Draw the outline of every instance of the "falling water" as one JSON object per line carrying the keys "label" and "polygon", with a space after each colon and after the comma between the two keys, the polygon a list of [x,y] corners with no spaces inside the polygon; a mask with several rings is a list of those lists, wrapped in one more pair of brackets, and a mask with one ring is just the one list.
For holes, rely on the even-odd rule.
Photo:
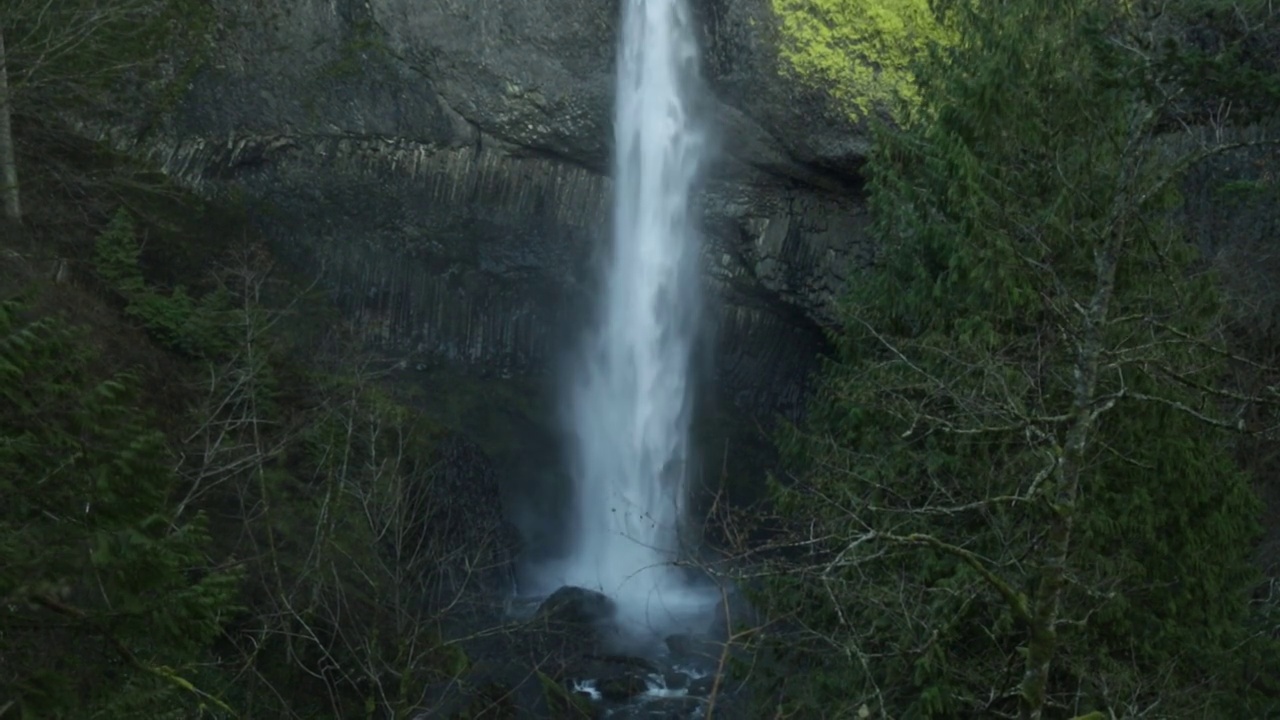
{"label": "falling water", "polygon": [[698,56],[685,0],[626,0],[618,62],[615,120],[615,184],[613,244],[599,316],[573,380],[570,397],[576,500],[573,552],[563,571],[566,583],[600,590],[614,598],[623,626],[669,631],[703,602],[673,563],[680,552],[688,482],[691,356],[701,314],[697,239],[690,216],[690,200],[704,155],[705,132],[691,116],[691,91],[696,91]]}

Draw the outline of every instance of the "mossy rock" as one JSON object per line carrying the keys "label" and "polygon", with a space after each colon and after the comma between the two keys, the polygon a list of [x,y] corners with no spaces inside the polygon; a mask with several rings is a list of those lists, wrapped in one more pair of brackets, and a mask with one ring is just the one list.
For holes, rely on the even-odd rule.
{"label": "mossy rock", "polygon": [[543,689],[543,693],[554,720],[594,720],[602,716],[600,709],[593,705],[589,698],[582,694],[572,691],[545,673],[538,672],[538,679]]}
{"label": "mossy rock", "polygon": [[648,688],[645,678],[633,673],[626,673],[599,680],[598,689],[604,698],[612,702],[623,702],[644,693]]}

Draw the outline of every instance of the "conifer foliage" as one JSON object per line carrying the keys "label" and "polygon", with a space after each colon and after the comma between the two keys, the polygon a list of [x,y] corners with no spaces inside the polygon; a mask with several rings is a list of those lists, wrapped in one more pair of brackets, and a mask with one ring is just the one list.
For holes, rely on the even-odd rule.
{"label": "conifer foliage", "polygon": [[0,304],[0,510],[0,666],[6,708],[21,717],[160,717],[176,708],[219,707],[222,703],[193,684],[189,676],[219,632],[237,584],[234,575],[211,571],[204,553],[208,540],[202,516],[176,523],[170,511],[170,494],[177,480],[165,438],[135,404],[130,377],[96,378],[93,358],[78,333],[52,317],[29,320],[18,303]]}
{"label": "conifer foliage", "polygon": [[938,4],[958,43],[934,50],[919,72],[921,98],[902,129],[881,128],[870,169],[872,200],[882,252],[876,268],[853,279],[836,338],[839,348],[808,424],[788,432],[795,477],[778,491],[786,513],[803,521],[803,549],[764,591],[766,603],[805,629],[781,642],[779,652],[821,670],[777,679],[770,689],[796,717],[968,718],[1181,717],[1261,717],[1262,636],[1249,633],[1250,549],[1258,528],[1256,497],[1230,454],[1241,411],[1251,402],[1220,383],[1227,358],[1213,274],[1175,224],[1181,174],[1204,156],[1231,150],[1213,135],[1161,136],[1176,90],[1135,39],[1145,28],[1137,4],[1060,0]]}

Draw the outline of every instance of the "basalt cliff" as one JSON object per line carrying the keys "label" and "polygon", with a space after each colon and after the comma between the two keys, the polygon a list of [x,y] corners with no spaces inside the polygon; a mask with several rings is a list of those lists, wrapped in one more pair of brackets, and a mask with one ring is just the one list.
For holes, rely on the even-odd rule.
{"label": "basalt cliff", "polygon": [[[179,181],[204,193],[240,197],[279,252],[321,279],[369,339],[416,367],[447,359],[487,375],[510,376],[545,370],[557,357],[591,298],[593,260],[608,233],[609,176],[617,5],[615,0],[220,0],[216,47],[164,123],[118,133],[117,142],[142,150]],[[695,5],[707,90],[703,111],[718,143],[702,197],[707,272],[717,306],[714,351],[708,364],[730,406],[767,414],[798,409],[806,374],[824,345],[821,332],[845,273],[867,253],[858,169],[865,155],[867,136],[828,97],[788,78],[777,53],[777,25],[768,0],[699,0]]]}

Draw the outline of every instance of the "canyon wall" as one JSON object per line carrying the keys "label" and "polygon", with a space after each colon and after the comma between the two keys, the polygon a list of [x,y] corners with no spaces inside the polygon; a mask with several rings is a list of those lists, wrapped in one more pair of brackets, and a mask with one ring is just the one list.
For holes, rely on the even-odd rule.
{"label": "canyon wall", "polygon": [[[117,130],[117,143],[143,151],[185,184],[208,194],[243,198],[259,227],[299,268],[317,274],[370,339],[418,364],[444,359],[505,376],[544,370],[556,357],[589,304],[596,252],[606,246],[617,2],[597,0],[219,0],[218,49],[195,77],[168,122],[139,131]],[[709,91],[702,112],[714,128],[718,153],[700,200],[707,237],[705,263],[719,318],[711,367],[731,404],[755,412],[794,411],[823,342],[821,331],[847,269],[868,255],[859,173],[867,135],[826,97],[787,78],[776,55],[776,23],[767,0],[695,1]]]}

